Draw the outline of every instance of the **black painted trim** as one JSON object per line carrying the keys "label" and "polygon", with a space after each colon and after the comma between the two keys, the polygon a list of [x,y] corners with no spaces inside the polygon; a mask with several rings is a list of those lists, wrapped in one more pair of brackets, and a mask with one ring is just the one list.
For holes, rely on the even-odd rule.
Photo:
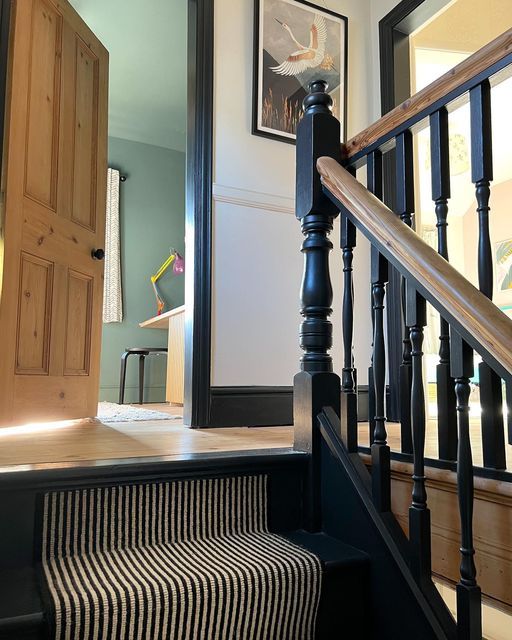
{"label": "black painted trim", "polygon": [[235,386],[233,387],[211,387],[210,427],[220,426],[229,427],[244,426],[270,426],[293,425],[293,386]]}
{"label": "black painted trim", "polygon": [[214,52],[214,0],[188,0],[188,114],[186,200],[186,223],[188,240],[193,243],[193,251],[187,252],[186,287],[185,354],[185,394],[184,423],[195,428],[209,424],[210,394],[211,343],[212,188],[213,178],[213,94]]}
{"label": "black painted trim", "polygon": [[[293,386],[243,386],[221,387],[211,387],[211,396],[210,419],[208,427],[271,426],[293,425]],[[358,385],[358,422],[368,422],[368,385]],[[390,390],[387,386],[387,395]]]}

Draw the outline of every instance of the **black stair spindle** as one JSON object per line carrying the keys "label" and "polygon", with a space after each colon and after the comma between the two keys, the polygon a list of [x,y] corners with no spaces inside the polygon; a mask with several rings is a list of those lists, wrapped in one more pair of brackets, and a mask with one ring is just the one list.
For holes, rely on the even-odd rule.
{"label": "black stair spindle", "polygon": [[[413,136],[409,129],[396,137],[396,194],[397,212],[403,222],[412,228],[412,216],[414,212],[414,176],[413,153]],[[412,453],[411,411],[410,400],[410,394],[412,381],[411,362],[411,345],[408,333],[405,327],[405,281],[402,277],[401,282],[402,314],[403,325],[402,329],[403,341],[402,361],[399,374],[400,386],[401,449],[403,453]]]}
{"label": "black stair spindle", "polygon": [[[370,365],[368,369],[368,416],[369,438],[369,444],[372,445],[374,440],[375,424],[375,417],[376,413],[375,400],[374,374],[373,361],[373,338],[375,327],[373,304],[373,292],[371,287],[370,290],[370,309],[372,328],[372,341],[371,348]],[[378,258],[378,250],[372,246],[371,249],[371,266]]]}
{"label": "black stair spindle", "polygon": [[386,259],[380,254],[372,266],[372,283],[374,327],[373,340],[373,373],[375,404],[375,427],[373,441],[371,447],[372,469],[372,494],[374,503],[380,512],[388,512],[391,508],[390,449],[387,442],[385,400],[386,360],[384,325],[385,294],[388,277],[388,264]]}
{"label": "black stair spindle", "polygon": [[470,378],[474,375],[473,351],[460,335],[451,330],[451,373],[455,380],[455,389],[457,405],[458,435],[457,476],[458,496],[461,527],[461,549],[460,579],[457,585],[457,609],[458,637],[464,640],[482,640],[481,602],[481,592],[476,580],[476,569],[474,560],[473,523],[474,483],[470,434],[469,406],[470,390]]}
{"label": "black stair spindle", "polygon": [[[448,110],[443,107],[430,116],[430,136],[432,175],[432,198],[435,203],[435,211],[437,222],[438,253],[448,260],[448,239],[447,230],[448,200],[451,196],[450,181],[449,138]],[[437,396],[437,414],[439,459],[456,461],[457,449],[457,421],[454,382],[450,375],[450,357],[449,324],[442,316],[440,322],[440,335],[439,362],[436,368]]]}
{"label": "black stair spindle", "polygon": [[[382,151],[376,150],[367,155],[367,186],[368,190],[381,200],[383,196],[383,166]],[[369,441],[371,446],[373,442],[375,427],[375,399],[374,386],[373,363],[373,355],[368,371],[368,408],[369,430]],[[371,265],[375,265],[379,258],[378,250],[372,246],[371,249]],[[370,290],[370,303],[372,326],[372,336],[374,327],[372,292]],[[373,343],[372,345],[372,354],[373,352]]]}
{"label": "black stair spindle", "polygon": [[306,526],[310,531],[318,530],[320,523],[320,437],[317,418],[324,407],[331,407],[340,416],[341,380],[334,372],[330,352],[332,345],[332,325],[329,318],[332,312],[333,294],[329,268],[329,255],[333,247],[329,238],[335,217],[339,214],[339,210],[323,192],[320,176],[316,168],[318,157],[329,156],[341,163],[340,124],[332,113],[332,99],[327,92],[327,82],[317,81],[310,84],[310,91],[304,100],[304,115],[299,123],[297,131],[296,217],[300,220],[302,232],[305,237],[301,249],[304,256],[304,269],[300,295],[302,322],[300,329],[300,346],[304,353],[300,362],[301,371],[294,377],[294,449],[310,453],[305,500]]}
{"label": "black stair spindle", "polygon": [[356,228],[349,219],[347,215],[343,214],[341,220],[341,242],[344,279],[344,287],[342,307],[342,328],[344,347],[344,364],[342,372],[342,403],[341,407],[342,417],[341,423],[345,431],[344,436],[346,445],[349,452],[358,452],[358,436],[357,373],[354,364],[353,344],[354,310],[353,257],[353,249],[356,245]]}
{"label": "black stair spindle", "polygon": [[[471,137],[471,154],[472,180],[475,185],[479,228],[478,249],[478,275],[480,291],[492,301],[493,293],[493,269],[489,222],[490,183],[493,178],[491,101],[491,88],[489,80],[485,80],[470,91]],[[505,440],[502,406],[502,383],[500,377],[483,361],[479,366],[479,381],[480,391],[483,457],[485,468],[506,469]]]}
{"label": "black stair spindle", "polygon": [[406,286],[406,325],[409,329],[411,344],[412,376],[411,393],[411,409],[413,452],[413,481],[412,504],[409,510],[409,537],[412,552],[411,567],[416,579],[419,584],[428,584],[431,580],[431,537],[430,512],[427,506],[427,496],[425,484],[425,440],[426,428],[425,405],[425,395],[423,375],[423,354],[424,328],[426,324],[426,301],[417,291],[413,284],[408,282]]}

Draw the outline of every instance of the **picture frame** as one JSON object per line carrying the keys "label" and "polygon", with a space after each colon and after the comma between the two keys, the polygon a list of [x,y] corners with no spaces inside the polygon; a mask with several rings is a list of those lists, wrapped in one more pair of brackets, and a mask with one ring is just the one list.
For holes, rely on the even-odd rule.
{"label": "picture frame", "polygon": [[255,0],[254,11],[254,55],[252,133],[258,136],[295,144],[295,131],[302,112],[302,102],[307,93],[307,87],[313,80],[324,79],[328,84],[328,91],[333,99],[333,113],[341,122],[341,142],[346,140],[348,29],[347,17],[328,9],[313,4],[305,0]]}

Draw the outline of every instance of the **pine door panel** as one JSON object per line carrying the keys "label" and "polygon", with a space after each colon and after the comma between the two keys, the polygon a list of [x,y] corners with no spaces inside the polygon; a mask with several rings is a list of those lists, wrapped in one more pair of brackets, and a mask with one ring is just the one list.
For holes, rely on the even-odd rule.
{"label": "pine door panel", "polygon": [[66,327],[65,333],[66,337],[64,369],[64,375],[89,375],[91,330],[94,278],[69,269],[68,273]]}
{"label": "pine door panel", "polygon": [[98,134],[97,106],[98,100],[99,68],[98,60],[94,54],[81,39],[77,37],[75,54],[76,64],[75,94],[74,151],[74,161],[72,221],[94,231],[96,226],[97,154],[96,150]]}
{"label": "pine door panel", "polygon": [[0,308],[0,349],[4,356],[0,363],[0,409],[0,425],[94,416],[97,410],[103,286],[103,263],[93,259],[90,252],[104,246],[107,156],[107,99],[108,53],[68,3],[62,0],[14,0],[13,8],[6,117],[7,144],[4,156],[5,178],[4,182],[5,200],[3,256]]}
{"label": "pine door panel", "polygon": [[53,263],[26,253],[22,253],[20,269],[20,280],[18,312],[18,320],[16,354],[16,374],[49,375],[50,330],[53,278]]}
{"label": "pine door panel", "polygon": [[52,6],[44,0],[34,0],[30,32],[30,43],[27,102],[26,164],[25,174],[26,184],[26,195],[38,200],[52,210],[56,209],[59,116],[60,98],[60,74],[62,18]]}

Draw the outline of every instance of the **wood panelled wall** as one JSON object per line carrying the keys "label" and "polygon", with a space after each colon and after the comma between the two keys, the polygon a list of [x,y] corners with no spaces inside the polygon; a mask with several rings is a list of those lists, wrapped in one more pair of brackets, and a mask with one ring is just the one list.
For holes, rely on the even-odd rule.
{"label": "wood panelled wall", "polygon": [[[474,515],[475,559],[478,575],[478,580],[483,595],[491,600],[493,605],[512,614],[512,539],[510,535],[512,528],[512,486],[508,483],[476,477]],[[432,533],[432,569],[435,574],[454,584],[459,581],[460,545],[460,524],[457,497],[456,475],[452,472],[428,467],[426,471],[428,504],[431,511]],[[392,460],[392,510],[407,535],[412,488],[412,465]],[[369,457],[365,456],[365,462],[369,465]]]}

